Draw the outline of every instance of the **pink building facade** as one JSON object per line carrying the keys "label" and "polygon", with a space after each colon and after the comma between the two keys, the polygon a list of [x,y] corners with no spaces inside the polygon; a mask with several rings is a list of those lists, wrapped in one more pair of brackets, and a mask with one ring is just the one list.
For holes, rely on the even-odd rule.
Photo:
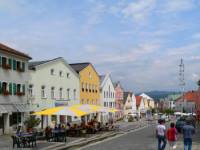
{"label": "pink building facade", "polygon": [[120,112],[116,112],[116,119],[119,119],[123,117],[124,104],[123,103],[123,96],[124,92],[122,87],[120,83],[121,82],[117,82],[114,86],[115,86],[115,97],[116,109],[120,110],[118,111]]}

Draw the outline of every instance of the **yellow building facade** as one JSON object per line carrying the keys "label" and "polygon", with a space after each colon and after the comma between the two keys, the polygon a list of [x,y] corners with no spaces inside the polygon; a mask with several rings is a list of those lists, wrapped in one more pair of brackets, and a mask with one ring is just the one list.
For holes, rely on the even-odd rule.
{"label": "yellow building facade", "polygon": [[79,73],[80,83],[80,103],[83,104],[89,104],[100,105],[100,90],[99,92],[100,86],[100,81],[99,76],[95,69],[91,63],[79,63],[77,64],[70,64],[74,70],[78,73]]}

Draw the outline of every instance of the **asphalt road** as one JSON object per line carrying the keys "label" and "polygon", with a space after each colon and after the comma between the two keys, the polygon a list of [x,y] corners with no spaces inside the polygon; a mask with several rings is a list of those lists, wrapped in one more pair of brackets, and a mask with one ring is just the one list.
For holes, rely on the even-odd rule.
{"label": "asphalt road", "polygon": [[93,145],[89,145],[83,148],[80,149],[83,150],[153,150],[157,149],[157,141],[155,137],[155,126],[151,126],[137,131],[131,132],[129,133],[116,138],[110,139],[106,141],[100,142]]}

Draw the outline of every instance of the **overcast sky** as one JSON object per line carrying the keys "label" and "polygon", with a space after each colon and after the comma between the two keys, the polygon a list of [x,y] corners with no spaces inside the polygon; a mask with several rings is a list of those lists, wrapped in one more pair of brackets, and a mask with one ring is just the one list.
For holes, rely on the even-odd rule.
{"label": "overcast sky", "polygon": [[185,64],[186,89],[197,89],[196,82],[200,77],[200,0],[103,0],[8,0],[0,0],[0,42],[20,50],[32,56],[34,60],[42,60],[62,56],[70,63],[79,62],[91,62],[100,74],[111,73],[112,77],[114,81],[120,80],[126,90],[132,90],[135,92],[155,90],[179,90],[178,81],[178,66],[182,57]]}

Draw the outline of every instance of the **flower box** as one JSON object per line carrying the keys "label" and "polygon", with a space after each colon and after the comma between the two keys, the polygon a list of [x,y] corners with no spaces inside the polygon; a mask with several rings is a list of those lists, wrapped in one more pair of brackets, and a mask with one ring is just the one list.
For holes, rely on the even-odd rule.
{"label": "flower box", "polygon": [[17,68],[17,71],[19,72],[23,72],[25,71],[21,68]]}
{"label": "flower box", "polygon": [[11,69],[11,66],[8,64],[4,64],[3,63],[2,68],[7,69]]}
{"label": "flower box", "polygon": [[19,96],[23,96],[26,95],[22,92],[17,92],[16,95]]}
{"label": "flower box", "polygon": [[9,91],[3,91],[3,95],[6,96],[10,95]]}

